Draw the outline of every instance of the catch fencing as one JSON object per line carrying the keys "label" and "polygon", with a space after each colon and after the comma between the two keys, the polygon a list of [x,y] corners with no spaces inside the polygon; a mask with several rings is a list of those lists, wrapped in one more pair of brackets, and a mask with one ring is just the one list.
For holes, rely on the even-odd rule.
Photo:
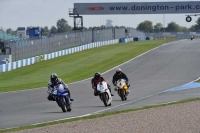
{"label": "catch fencing", "polygon": [[[26,66],[34,64],[38,62],[40,62],[44,60],[47,60],[55,58],[66,55],[78,52],[89,49],[97,47],[102,47],[100,46],[115,44],[119,42],[118,38],[113,40],[103,41],[91,43],[75,47],[58,51],[46,54],[44,54],[42,55],[29,58],[16,61],[0,65],[0,73],[9,71],[20,68]],[[127,38],[126,41],[127,42],[128,42]]]}
{"label": "catch fencing", "polygon": [[186,39],[190,39],[191,36],[194,36],[196,40],[198,38],[199,39],[200,38],[200,34],[197,33],[199,32],[160,32],[158,33],[145,33],[145,36],[148,36],[156,38],[164,38],[162,37],[169,38],[173,38]]}
{"label": "catch fencing", "polygon": [[5,47],[10,47],[11,49],[12,61],[15,61],[32,57],[50,53],[57,51],[87,44],[94,42],[106,41],[110,40],[123,38],[132,37],[140,35],[144,35],[145,34],[141,32],[136,30],[137,29],[120,27],[118,28],[100,29],[94,28],[89,30],[79,31],[74,31],[58,34],[54,34],[50,36],[46,37],[43,37],[39,39],[34,39],[16,40],[18,41],[13,40],[9,41],[5,41]]}

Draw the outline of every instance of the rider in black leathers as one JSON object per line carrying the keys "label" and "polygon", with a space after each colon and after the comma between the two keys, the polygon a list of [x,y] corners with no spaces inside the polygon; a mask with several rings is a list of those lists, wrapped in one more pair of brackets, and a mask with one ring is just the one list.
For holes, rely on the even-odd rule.
{"label": "rider in black leathers", "polygon": [[116,72],[113,76],[112,82],[115,87],[117,82],[119,79],[125,79],[126,81],[127,86],[129,89],[130,85],[128,82],[129,81],[127,76],[125,76],[127,75],[122,72],[121,71],[121,70],[122,69],[118,68],[117,67]]}
{"label": "rider in black leathers", "polygon": [[104,81],[106,82],[109,90],[110,90],[111,96],[115,96],[111,93],[111,87],[108,81],[104,78],[103,78],[99,72],[96,72],[94,75],[94,79],[93,77],[91,81],[92,87],[94,90],[94,95],[97,96],[98,95],[97,86],[98,83]]}

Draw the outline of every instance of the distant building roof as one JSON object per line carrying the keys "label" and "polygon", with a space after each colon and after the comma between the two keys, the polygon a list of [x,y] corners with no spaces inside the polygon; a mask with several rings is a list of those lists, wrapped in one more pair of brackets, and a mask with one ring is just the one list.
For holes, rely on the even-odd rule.
{"label": "distant building roof", "polygon": [[25,30],[25,27],[18,27],[17,31],[18,30]]}

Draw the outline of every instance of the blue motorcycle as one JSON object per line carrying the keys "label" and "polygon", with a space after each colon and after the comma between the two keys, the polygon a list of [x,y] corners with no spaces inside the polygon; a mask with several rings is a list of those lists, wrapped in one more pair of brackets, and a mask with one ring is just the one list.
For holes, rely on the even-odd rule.
{"label": "blue motorcycle", "polygon": [[59,107],[61,107],[62,111],[64,112],[68,111],[69,113],[71,110],[71,103],[69,95],[66,90],[65,90],[63,85],[61,84],[57,84],[59,85],[54,86],[54,90],[53,93],[50,94],[53,95],[53,96]]}

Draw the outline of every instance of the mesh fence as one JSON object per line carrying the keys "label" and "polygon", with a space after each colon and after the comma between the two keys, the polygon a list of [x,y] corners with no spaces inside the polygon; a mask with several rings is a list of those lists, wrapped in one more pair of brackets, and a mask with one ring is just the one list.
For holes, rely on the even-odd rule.
{"label": "mesh fence", "polygon": [[129,32],[128,33],[130,34],[129,37],[144,36],[145,36],[145,33],[135,30],[137,29],[132,28],[128,28]]}
{"label": "mesh fence", "polygon": [[160,33],[145,33],[146,36],[148,36],[156,38],[164,38],[162,37],[169,38],[173,38],[186,39],[190,39],[191,36],[194,35],[196,39],[197,38],[200,38],[200,34],[183,34],[172,33],[164,32],[166,33],[162,32],[158,32]]}
{"label": "mesh fence", "polygon": [[94,42],[111,40],[113,39],[117,39],[127,37],[126,34],[128,34],[128,37],[132,37],[143,34],[142,32],[136,31],[138,30],[132,28],[128,31],[125,30],[125,28],[111,28],[109,29],[94,29],[82,31],[75,31],[59,34],[54,34],[48,37],[44,37],[39,39],[31,39],[19,40],[5,41],[5,47],[9,47],[11,48],[12,60],[15,61],[32,57],[57,51],[74,47]]}
{"label": "mesh fence", "polygon": [[115,39],[113,37],[112,29],[108,29],[102,30],[94,29],[92,35],[93,33],[93,42],[103,41]]}
{"label": "mesh fence", "polygon": [[116,39],[123,38],[127,37],[125,35],[125,28],[121,27],[123,28],[115,28],[114,31],[114,38]]}

